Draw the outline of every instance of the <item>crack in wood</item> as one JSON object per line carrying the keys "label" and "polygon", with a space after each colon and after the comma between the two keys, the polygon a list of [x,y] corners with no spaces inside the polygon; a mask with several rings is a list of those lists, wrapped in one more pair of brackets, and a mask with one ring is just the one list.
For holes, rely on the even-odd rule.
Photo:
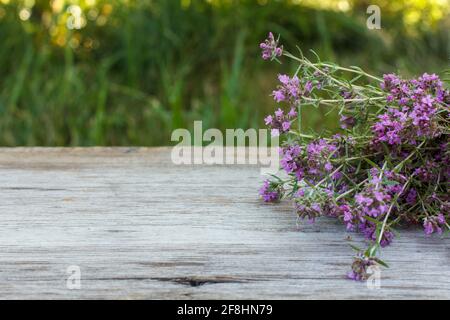
{"label": "crack in wood", "polygon": [[191,277],[116,277],[94,278],[86,278],[82,281],[149,281],[147,280],[153,281],[170,282],[184,285],[193,287],[197,287],[202,286],[208,284],[231,283],[241,283],[251,281],[248,279],[239,279],[231,277],[220,277],[222,276],[214,277],[200,277],[195,276]]}
{"label": "crack in wood", "polygon": [[202,286],[208,284],[231,283],[239,283],[248,282],[248,280],[246,279],[240,279],[229,277],[182,277],[178,278],[168,278],[162,281],[168,281],[177,283],[193,287],[197,287]]}
{"label": "crack in wood", "polygon": [[7,190],[26,191],[65,191],[68,189],[50,188],[32,187],[0,187],[0,190]]}
{"label": "crack in wood", "polygon": [[191,267],[199,266],[203,266],[206,264],[199,262],[185,262],[181,261],[177,262],[173,262],[139,262],[136,264],[149,267],[164,267],[164,268],[168,267],[172,268],[173,267],[188,267],[193,266]]}

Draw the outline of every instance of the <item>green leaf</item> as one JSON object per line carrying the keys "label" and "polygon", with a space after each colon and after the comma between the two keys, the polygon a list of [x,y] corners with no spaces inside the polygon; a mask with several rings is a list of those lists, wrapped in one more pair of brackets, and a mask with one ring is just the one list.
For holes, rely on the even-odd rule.
{"label": "green leaf", "polygon": [[269,173],[268,175],[276,179],[281,182],[282,182],[282,179],[277,176],[273,174],[271,174]]}
{"label": "green leaf", "polygon": [[375,257],[378,249],[379,249],[379,246],[377,244],[373,244],[375,245],[370,246],[367,250],[365,254],[368,257]]}
{"label": "green leaf", "polygon": [[383,183],[384,184],[388,186],[396,185],[401,184],[397,181],[389,180],[384,180]]}
{"label": "green leaf", "polygon": [[358,247],[352,244],[349,244],[350,247],[354,250],[358,252],[359,252],[363,251]]}
{"label": "green leaf", "polygon": [[378,258],[376,258],[375,261],[381,265],[387,268],[389,268],[389,265],[385,262],[382,260]]}
{"label": "green leaf", "polygon": [[377,226],[382,223],[381,222],[381,221],[375,219],[369,216],[364,216],[364,220],[365,219],[376,224]]}
{"label": "green leaf", "polygon": [[381,169],[378,165],[371,160],[365,157],[363,157],[364,160],[373,167],[375,167],[379,169]]}

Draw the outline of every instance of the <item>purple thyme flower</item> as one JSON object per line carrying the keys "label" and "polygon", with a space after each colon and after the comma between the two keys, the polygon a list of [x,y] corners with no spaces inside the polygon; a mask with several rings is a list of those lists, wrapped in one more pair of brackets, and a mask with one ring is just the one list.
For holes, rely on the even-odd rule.
{"label": "purple thyme flower", "polygon": [[436,216],[428,217],[424,219],[424,221],[423,225],[425,234],[428,236],[434,233],[442,234],[443,230],[441,229],[446,227],[446,221],[444,215],[441,213]]}
{"label": "purple thyme flower", "polygon": [[423,182],[427,182],[429,183],[434,181],[438,178],[439,172],[439,166],[438,162],[430,160],[426,160],[426,166],[422,166],[418,168],[416,168],[414,172],[415,176]]}
{"label": "purple thyme flower", "polygon": [[367,280],[369,276],[368,272],[368,268],[379,264],[375,258],[368,257],[361,253],[359,253],[354,259],[354,261],[352,265],[352,270],[347,274],[348,278],[357,281]]}
{"label": "purple thyme flower", "polygon": [[273,121],[273,117],[270,115],[268,115],[264,120],[266,125],[271,125]]}
{"label": "purple thyme flower", "polygon": [[339,206],[339,209],[341,214],[340,215],[345,223],[348,231],[353,231],[355,230],[355,226],[362,222],[361,217],[355,215],[353,212],[357,213],[357,210],[353,211],[350,205],[348,204],[343,204]]}
{"label": "purple thyme flower", "polygon": [[425,220],[423,225],[425,234],[427,235],[431,235],[434,231],[434,227],[432,222],[428,220]]}
{"label": "purple thyme flower", "polygon": [[272,95],[274,99],[277,103],[284,101],[290,101],[295,104],[299,99],[302,93],[300,84],[300,80],[296,75],[292,78],[286,75],[279,75],[278,78],[281,84],[276,88],[278,89],[273,91]]}
{"label": "purple thyme flower", "polygon": [[377,146],[383,143],[396,147],[403,145],[417,145],[417,139],[426,138],[431,139],[440,136],[442,132],[437,124],[438,120],[437,113],[438,113],[437,104],[443,102],[445,95],[443,85],[438,76],[425,74],[417,79],[408,80],[402,80],[397,76],[392,74],[384,75],[384,81],[381,85],[381,88],[388,93],[387,101],[388,105],[393,105],[396,107],[391,107],[383,114],[378,117],[379,121],[372,126],[372,130],[374,134],[373,145]]}
{"label": "purple thyme flower", "polygon": [[312,203],[308,205],[301,202],[294,202],[295,204],[295,208],[299,217],[303,219],[307,219],[312,223],[314,223],[316,218],[321,216],[324,212],[322,208],[322,205],[316,202]]}
{"label": "purple thyme flower", "polygon": [[259,192],[260,196],[262,197],[265,202],[275,202],[279,200],[281,196],[276,186],[273,185],[269,180],[265,180]]}
{"label": "purple thyme flower", "polygon": [[349,129],[353,127],[355,125],[356,121],[354,117],[350,116],[348,116],[342,115],[340,119],[340,125],[342,129]]}
{"label": "purple thyme flower", "polygon": [[283,101],[286,100],[286,97],[283,91],[281,90],[275,90],[277,91],[273,91],[273,94],[274,100],[278,103]]}
{"label": "purple thyme flower", "polygon": [[[358,230],[364,235],[367,240],[376,241],[378,241],[377,227],[374,223],[366,220],[366,221],[358,226]],[[382,236],[380,240],[380,244],[383,248],[389,245],[393,241],[394,235],[390,230],[385,229]]]}
{"label": "purple thyme flower", "polygon": [[[312,182],[321,180],[325,176],[327,175],[335,169],[329,159],[335,158],[337,157],[338,147],[334,141],[328,141],[324,139],[319,139],[308,144],[306,148],[306,156],[305,160],[307,164],[308,171],[307,171],[310,176]],[[332,178],[339,179],[340,175],[336,172]]]}
{"label": "purple thyme flower", "polygon": [[304,89],[306,94],[312,93],[311,92],[313,89],[313,85],[311,81],[307,81],[305,84]]}
{"label": "purple thyme flower", "polygon": [[284,132],[288,132],[290,130],[291,124],[289,121],[286,121],[282,123],[282,128]]}
{"label": "purple thyme flower", "polygon": [[284,111],[279,108],[277,108],[279,109],[275,111],[275,115],[278,119],[279,118],[283,117],[284,113]]}
{"label": "purple thyme flower", "polygon": [[265,60],[274,59],[281,56],[283,52],[283,46],[279,47],[278,44],[278,40],[275,40],[274,36],[272,32],[269,32],[268,37],[265,41],[260,44],[260,48],[262,49],[262,58]]}
{"label": "purple thyme flower", "polygon": [[289,131],[291,127],[291,123],[293,119],[297,116],[297,113],[293,107],[287,114],[280,108],[275,111],[274,115],[268,115],[264,120],[266,125],[270,127],[272,136],[278,136]]}
{"label": "purple thyme flower", "polygon": [[280,162],[281,167],[289,174],[295,174],[298,180],[302,180],[305,174],[303,165],[300,156],[303,149],[298,145],[290,145],[292,146],[283,147],[280,151],[282,158]]}
{"label": "purple thyme flower", "polygon": [[275,129],[271,129],[271,135],[272,137],[276,137],[280,136],[280,130],[278,129],[273,128]]}
{"label": "purple thyme flower", "polygon": [[340,93],[341,96],[345,99],[350,99],[354,96],[353,92],[349,91],[342,90]]}
{"label": "purple thyme flower", "polygon": [[297,117],[298,114],[296,110],[294,109],[296,108],[291,108],[291,109],[288,114],[288,117],[293,118]]}
{"label": "purple thyme flower", "polygon": [[407,204],[412,205],[416,203],[417,197],[417,191],[413,188],[408,191],[410,192],[408,192],[405,200]]}

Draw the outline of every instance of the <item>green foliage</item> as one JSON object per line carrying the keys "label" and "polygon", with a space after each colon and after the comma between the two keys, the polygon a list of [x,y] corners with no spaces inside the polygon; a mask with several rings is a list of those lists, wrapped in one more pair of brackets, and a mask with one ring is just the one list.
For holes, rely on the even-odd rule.
{"label": "green foliage", "polygon": [[[267,94],[277,81],[272,72],[261,60],[258,45],[270,29],[283,35],[286,42],[301,44],[303,48],[314,48],[324,59],[332,59],[345,65],[360,65],[371,72],[380,73],[396,67],[400,72],[408,75],[426,71],[439,71],[448,67],[449,38],[446,27],[425,31],[410,37],[395,25],[388,31],[370,31],[366,29],[364,12],[345,13],[313,9],[292,4],[288,1],[269,1],[265,6],[254,0],[210,3],[192,0],[188,6],[177,0],[131,1],[126,5],[121,1],[98,1],[95,8],[83,8],[87,23],[81,30],[70,30],[66,27],[68,3],[56,13],[47,1],[35,1],[29,18],[22,22],[18,14],[22,7],[21,1],[10,1],[9,5],[0,4],[0,110],[0,145],[10,146],[25,145],[65,146],[114,145],[170,145],[170,134],[173,129],[181,127],[191,128],[194,120],[203,120],[205,127],[232,128],[263,127],[262,117],[273,108],[273,102]],[[318,109],[311,112],[303,121],[305,126],[319,130],[334,123],[334,117],[324,117],[323,111]],[[282,65],[284,72],[293,71],[295,64]],[[98,14],[90,19],[92,9]]]}

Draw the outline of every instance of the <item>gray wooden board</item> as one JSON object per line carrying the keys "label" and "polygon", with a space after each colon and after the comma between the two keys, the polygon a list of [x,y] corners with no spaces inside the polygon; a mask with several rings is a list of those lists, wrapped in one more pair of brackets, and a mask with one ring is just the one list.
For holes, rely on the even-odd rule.
{"label": "gray wooden board", "polygon": [[[390,268],[381,270],[381,289],[369,290],[365,284],[346,280],[345,275],[349,268],[353,252],[348,243],[362,245],[361,237],[351,233],[352,241],[341,223],[333,219],[321,218],[314,224],[298,221],[289,202],[276,205],[263,204],[258,198],[257,191],[263,179],[257,166],[242,165],[216,166],[175,166],[170,162],[170,148],[2,148],[0,154],[0,299],[169,299],[235,299],[239,298],[262,299],[336,299],[377,298],[450,299],[450,242],[448,237],[427,237],[418,229],[402,230],[400,238],[383,251],[382,258],[390,264]],[[78,290],[67,289],[68,266],[80,266],[82,287]]]}

